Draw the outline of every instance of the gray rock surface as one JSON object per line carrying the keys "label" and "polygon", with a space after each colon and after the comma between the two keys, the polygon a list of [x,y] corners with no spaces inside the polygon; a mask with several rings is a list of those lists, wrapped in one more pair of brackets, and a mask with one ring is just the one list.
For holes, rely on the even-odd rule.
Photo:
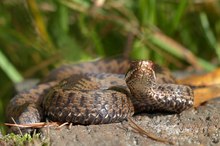
{"label": "gray rock surface", "polygon": [[[172,142],[176,145],[200,145],[209,146],[207,145],[220,146],[220,99],[216,99],[210,101],[197,109],[190,109],[185,111],[178,115],[174,114],[157,114],[159,113],[151,114],[143,114],[134,116],[133,119],[136,123],[146,131]],[[151,139],[136,132],[130,126],[128,121],[120,123],[109,124],[103,125],[91,125],[87,126],[77,125],[71,127],[69,130],[67,126],[62,127],[59,131],[55,127],[48,128],[42,128],[41,131],[44,136],[49,136],[50,142],[53,146],[67,145],[88,146],[118,146],[116,145],[125,146],[152,146],[156,145],[160,146],[169,145],[171,144],[156,141]]]}
{"label": "gray rock surface", "polygon": [[[220,98],[212,100],[197,109],[190,109],[179,114],[161,114],[157,113],[151,114],[143,114],[132,117],[133,121],[146,131],[159,137],[167,140],[174,143],[174,145],[189,146],[220,146]],[[71,146],[156,146],[165,146],[171,144],[156,141],[151,139],[138,133],[130,126],[128,121],[125,121],[121,123],[106,124],[104,125],[91,125],[87,126],[77,125],[73,126],[69,129],[67,125],[58,130],[54,127],[40,129],[44,137],[49,138],[51,145],[56,146],[62,146],[66,145]],[[174,76],[179,77],[184,77],[179,72]],[[30,84],[26,85],[23,83],[25,87],[31,87]],[[20,87],[16,90],[21,91]],[[33,82],[34,85],[37,82]]]}

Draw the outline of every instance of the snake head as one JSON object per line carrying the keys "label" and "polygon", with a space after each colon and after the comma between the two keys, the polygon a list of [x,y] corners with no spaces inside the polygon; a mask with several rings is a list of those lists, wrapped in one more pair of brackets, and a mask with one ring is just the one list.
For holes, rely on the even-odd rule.
{"label": "snake head", "polygon": [[131,62],[130,67],[127,72],[125,76],[125,81],[126,79],[127,84],[134,84],[136,80],[139,83],[144,83],[145,85],[149,83],[157,81],[156,80],[155,69],[158,68],[156,64],[149,60],[145,61],[135,61]]}

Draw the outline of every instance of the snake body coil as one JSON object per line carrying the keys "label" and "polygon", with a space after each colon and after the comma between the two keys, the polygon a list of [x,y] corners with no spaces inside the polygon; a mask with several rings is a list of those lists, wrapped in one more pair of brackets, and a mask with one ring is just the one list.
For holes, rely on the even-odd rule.
{"label": "snake body coil", "polygon": [[[42,83],[31,89],[23,92],[15,96],[10,102],[7,109],[7,121],[13,123],[12,118],[19,124],[35,123],[38,122],[43,121],[47,118],[53,121],[62,122],[69,122],[75,124],[81,124],[85,125],[94,124],[102,124],[115,122],[119,122],[136,113],[154,111],[162,111],[178,113],[192,106],[193,104],[193,93],[191,87],[176,84],[169,72],[150,61],[135,61],[130,63],[126,60],[103,60],[62,67],[53,71]],[[30,132],[25,129],[25,132]]]}

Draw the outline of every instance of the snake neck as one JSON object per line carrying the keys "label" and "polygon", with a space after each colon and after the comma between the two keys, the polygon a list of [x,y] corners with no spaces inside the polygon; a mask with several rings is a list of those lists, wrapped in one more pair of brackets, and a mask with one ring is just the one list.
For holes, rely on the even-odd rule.
{"label": "snake neck", "polygon": [[134,84],[133,84],[129,86],[130,92],[132,96],[132,99],[131,99],[134,106],[134,109],[135,113],[146,112],[148,112],[154,110],[154,106],[151,105],[153,105],[152,100],[153,102],[154,95],[152,91],[153,91],[156,85],[156,83],[150,82],[152,83],[148,83],[148,85],[138,85],[138,86]]}
{"label": "snake neck", "polygon": [[136,88],[136,86],[130,86],[130,90],[133,98],[132,101],[134,105],[135,113],[142,112],[157,111],[157,110],[162,112],[166,111],[167,112],[178,113],[190,107],[192,107],[193,103],[193,92],[191,88],[187,86],[182,85],[170,84],[161,84],[154,82],[149,83],[151,84],[146,85],[142,85],[142,88]]}

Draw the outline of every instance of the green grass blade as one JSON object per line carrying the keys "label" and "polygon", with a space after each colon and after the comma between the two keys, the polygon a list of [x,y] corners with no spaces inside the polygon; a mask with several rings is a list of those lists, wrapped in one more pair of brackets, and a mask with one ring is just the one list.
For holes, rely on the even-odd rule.
{"label": "green grass blade", "polygon": [[215,50],[216,53],[219,60],[220,60],[220,49],[218,45],[217,46],[217,41],[213,32],[210,26],[208,18],[206,14],[207,13],[201,12],[200,15],[200,19],[201,23],[206,35],[206,37],[208,41]]}
{"label": "green grass blade", "polygon": [[175,31],[179,25],[181,18],[181,17],[184,13],[185,8],[186,10],[188,0],[182,0],[179,4],[178,8],[175,13],[175,16],[173,20],[173,27],[171,27],[172,29],[170,30]]}
{"label": "green grass blade", "polygon": [[22,75],[19,73],[13,65],[14,64],[11,64],[4,54],[0,51],[0,66],[2,69],[10,79],[12,82],[17,83],[22,81],[23,79]]}
{"label": "green grass blade", "polygon": [[[192,64],[196,63],[199,67],[200,66],[206,70],[208,70],[209,71],[214,69],[215,67],[215,66],[207,61],[203,60],[198,57],[193,56],[190,51],[188,49],[184,48],[182,48],[179,44],[174,42],[170,39],[163,35],[159,33],[155,35],[152,35],[149,39],[152,43],[156,45],[162,49],[166,51],[180,59],[185,60],[189,62]],[[186,52],[188,55],[192,60],[186,60]],[[185,54],[184,53],[182,52],[185,52]],[[193,59],[191,58],[193,57]]]}

